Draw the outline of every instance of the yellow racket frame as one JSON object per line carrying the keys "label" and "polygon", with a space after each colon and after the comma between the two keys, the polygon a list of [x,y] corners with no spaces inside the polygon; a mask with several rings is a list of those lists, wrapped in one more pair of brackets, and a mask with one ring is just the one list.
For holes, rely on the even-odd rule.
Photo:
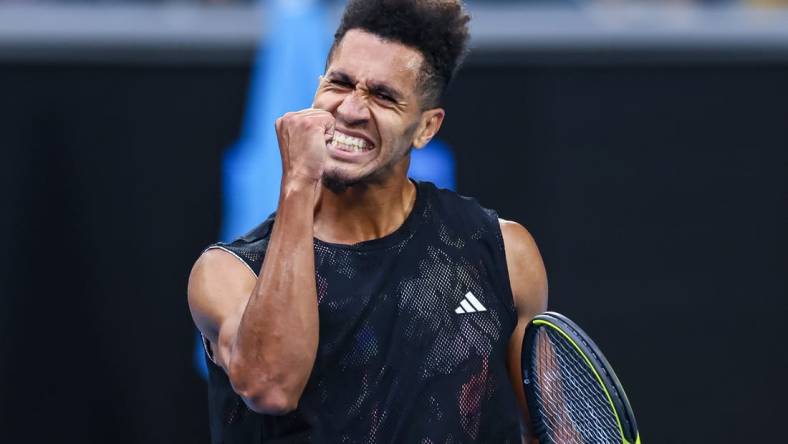
{"label": "yellow racket frame", "polygon": [[[601,377],[594,366],[578,344],[567,334],[560,328],[554,324],[548,321],[540,319],[535,319],[531,322],[535,325],[545,325],[555,330],[571,343],[572,345],[583,358],[586,363],[593,373],[598,382],[602,388],[611,406],[615,406],[615,405],[609,392]],[[623,444],[642,444],[638,432],[634,443],[631,442],[625,438],[622,424],[617,411],[615,407],[612,408],[618,426],[621,439]]]}

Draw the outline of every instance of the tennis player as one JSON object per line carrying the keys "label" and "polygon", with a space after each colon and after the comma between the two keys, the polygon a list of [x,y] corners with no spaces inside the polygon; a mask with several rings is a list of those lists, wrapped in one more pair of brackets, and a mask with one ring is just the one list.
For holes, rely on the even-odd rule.
{"label": "tennis player", "polygon": [[[213,443],[307,442],[324,443],[521,443],[527,409],[520,379],[520,352],[524,326],[536,314],[546,310],[547,287],[544,267],[534,240],[520,224],[503,220],[474,200],[407,177],[411,149],[423,148],[438,132],[446,115],[440,101],[467,48],[469,17],[459,0],[351,0],[346,8],[311,108],[288,113],[275,121],[283,169],[277,213],[239,240],[209,247],[196,262],[189,280],[188,296],[192,315],[204,338],[209,364],[210,423]],[[505,85],[488,85],[488,94],[505,94]],[[494,156],[499,147],[476,146]],[[482,132],[494,132],[497,128],[476,128]]]}

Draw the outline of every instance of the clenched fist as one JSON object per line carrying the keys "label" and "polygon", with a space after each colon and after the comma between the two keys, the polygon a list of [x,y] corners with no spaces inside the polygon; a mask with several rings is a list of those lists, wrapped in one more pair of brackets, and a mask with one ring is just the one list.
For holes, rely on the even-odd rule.
{"label": "clenched fist", "polygon": [[300,180],[319,181],[322,177],[327,157],[327,143],[333,138],[335,119],[329,112],[319,109],[312,108],[300,111],[288,113],[276,120],[275,126],[282,160],[283,176],[284,180]]}

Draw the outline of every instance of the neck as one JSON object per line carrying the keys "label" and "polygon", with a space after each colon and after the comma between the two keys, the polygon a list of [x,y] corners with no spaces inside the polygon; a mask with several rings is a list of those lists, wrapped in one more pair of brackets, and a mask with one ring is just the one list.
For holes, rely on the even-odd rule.
{"label": "neck", "polygon": [[323,186],[318,204],[315,211],[314,229],[315,237],[327,242],[343,244],[353,244],[383,237],[393,232],[402,225],[414,206],[416,194],[415,185],[407,178],[406,174],[397,174],[381,183],[353,186],[340,193],[336,193]]}

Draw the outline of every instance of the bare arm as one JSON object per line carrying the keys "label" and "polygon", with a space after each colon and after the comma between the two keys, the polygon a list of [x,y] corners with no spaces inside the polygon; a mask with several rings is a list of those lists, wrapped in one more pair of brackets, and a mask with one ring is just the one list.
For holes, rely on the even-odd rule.
{"label": "bare arm", "polygon": [[[534,316],[545,311],[547,307],[547,281],[545,269],[538,249],[534,240],[525,228],[514,222],[499,220],[504,240],[510,281],[517,313],[518,321],[509,343],[508,352],[508,363],[510,378],[523,414],[523,418],[528,427],[529,435],[531,430],[527,403],[523,389],[521,365],[521,352],[525,328]],[[525,437],[524,442],[537,443],[536,437],[530,435]]]}
{"label": "bare arm", "polygon": [[198,327],[214,347],[214,359],[227,373],[234,389],[251,409],[260,413],[283,414],[295,409],[314,365],[318,342],[318,316],[313,241],[314,206],[318,196],[325,154],[325,140],[333,129],[333,117],[324,111],[307,110],[297,113],[289,113],[276,122],[283,165],[283,179],[276,219],[262,267],[256,279],[237,259],[220,250],[207,251],[196,263],[189,280],[189,302],[193,317]]}

